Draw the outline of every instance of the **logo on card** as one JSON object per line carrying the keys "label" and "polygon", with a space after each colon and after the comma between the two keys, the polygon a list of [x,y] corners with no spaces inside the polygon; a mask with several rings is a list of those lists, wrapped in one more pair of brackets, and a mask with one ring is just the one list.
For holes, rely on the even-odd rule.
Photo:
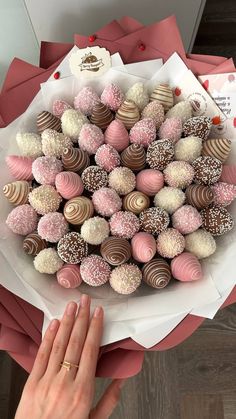
{"label": "logo on card", "polygon": [[101,48],[97,46],[95,47],[89,47],[84,49],[80,49],[71,55],[69,62],[71,71],[77,78],[83,77],[88,78],[99,76],[105,73],[111,66],[111,59],[110,54],[105,48]]}
{"label": "logo on card", "polygon": [[207,102],[205,97],[200,93],[196,92],[189,95],[187,98],[190,103],[192,107],[194,116],[201,116],[205,114],[207,107]]}
{"label": "logo on card", "polygon": [[95,55],[93,55],[91,51],[90,53],[84,55],[86,56],[82,57],[82,61],[80,65],[79,63],[80,71],[90,71],[97,72],[104,64],[102,58],[98,59]]}

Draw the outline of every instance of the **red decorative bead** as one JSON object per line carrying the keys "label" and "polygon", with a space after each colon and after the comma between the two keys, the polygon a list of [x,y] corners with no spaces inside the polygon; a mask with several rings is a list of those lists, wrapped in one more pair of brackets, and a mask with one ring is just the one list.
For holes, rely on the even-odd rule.
{"label": "red decorative bead", "polygon": [[181,89],[178,87],[176,87],[174,91],[175,95],[176,96],[180,96],[181,94]]}
{"label": "red decorative bead", "polygon": [[94,34],[92,35],[90,35],[89,38],[89,42],[91,42],[91,43],[95,41],[96,39],[96,35]]}
{"label": "red decorative bead", "polygon": [[142,43],[140,43],[139,46],[139,50],[144,51],[146,48],[146,46]]}
{"label": "red decorative bead", "polygon": [[205,90],[208,90],[209,86],[209,80],[205,80],[202,85]]}
{"label": "red decorative bead", "polygon": [[54,79],[59,79],[60,75],[60,74],[59,70],[58,72],[54,73]]}
{"label": "red decorative bead", "polygon": [[221,119],[220,116],[216,116],[212,118],[212,124],[215,125],[219,125],[221,123]]}

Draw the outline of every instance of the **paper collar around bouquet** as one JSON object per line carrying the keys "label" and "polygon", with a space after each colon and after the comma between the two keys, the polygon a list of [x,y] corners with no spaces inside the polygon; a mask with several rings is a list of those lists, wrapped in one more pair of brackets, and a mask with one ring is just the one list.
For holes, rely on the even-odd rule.
{"label": "paper collar around bouquet", "polygon": [[[46,108],[50,110],[54,98],[71,99],[81,87],[95,83],[100,92],[108,81],[118,82],[127,88],[139,80],[151,87],[154,83],[167,81],[173,88],[178,87],[177,101],[185,99],[189,92],[186,87],[186,73],[192,82],[193,74],[187,70],[192,69],[195,74],[202,74],[235,71],[232,61],[222,57],[186,56],[175,19],[171,17],[146,28],[134,19],[126,17],[119,21],[113,21],[96,33],[87,37],[75,34],[75,44],[80,48],[95,46],[105,47],[112,55],[113,67],[97,80],[76,80],[70,76],[68,61],[70,55],[76,48],[69,44],[42,43],[39,69],[16,58],[10,66],[0,97],[1,127],[9,125],[4,131],[5,141],[0,142],[5,152],[13,148],[14,136],[20,125],[32,130],[37,113]],[[223,241],[219,250],[205,267],[205,277],[202,283],[177,284],[176,289],[172,287],[156,296],[153,291],[142,296],[142,305],[139,296],[128,298],[109,296],[109,292],[105,296],[98,290],[92,290],[93,305],[102,304],[105,310],[105,330],[102,349],[97,371],[98,375],[118,377],[134,375],[141,367],[144,349],[155,350],[164,350],[176,345],[182,341],[194,331],[205,317],[212,318],[230,294],[230,302],[234,302],[234,292],[235,278],[230,265],[235,249],[233,242],[236,238],[227,236]],[[36,274],[32,281],[32,271],[25,260],[18,266],[19,243],[13,238],[4,245],[3,253],[6,259],[9,249],[13,252],[13,268],[16,274],[16,281],[24,277],[23,286],[20,291],[10,278],[4,278],[2,282],[4,286],[43,311],[45,315],[44,329],[52,317],[60,316],[67,301],[72,299],[79,300],[79,291],[64,290],[47,278],[39,280],[40,274]],[[209,103],[209,116],[214,116],[215,106],[195,77],[196,89],[206,96]],[[150,67],[153,75],[152,80],[140,62],[150,60]],[[19,121],[11,122],[25,111],[34,97],[33,101]],[[2,182],[8,172],[2,168]],[[166,64],[161,68],[160,59]]]}

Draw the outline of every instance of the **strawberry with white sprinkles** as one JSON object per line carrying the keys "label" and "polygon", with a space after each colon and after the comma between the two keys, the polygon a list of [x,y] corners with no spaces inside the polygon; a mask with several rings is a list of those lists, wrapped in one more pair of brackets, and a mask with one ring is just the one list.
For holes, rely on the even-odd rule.
{"label": "strawberry with white sprinkles", "polygon": [[80,262],[83,258],[83,257],[87,256],[88,250],[88,245],[80,235],[79,233],[75,232],[69,232],[59,240],[57,248],[58,254],[61,259],[65,262],[71,264],[76,264]]}
{"label": "strawberry with white sprinkles", "polygon": [[201,211],[201,214],[203,222],[203,227],[214,236],[220,236],[230,231],[234,226],[234,220],[233,220],[231,215],[227,210],[227,209],[223,207],[213,206],[215,207],[210,207],[205,209]]}

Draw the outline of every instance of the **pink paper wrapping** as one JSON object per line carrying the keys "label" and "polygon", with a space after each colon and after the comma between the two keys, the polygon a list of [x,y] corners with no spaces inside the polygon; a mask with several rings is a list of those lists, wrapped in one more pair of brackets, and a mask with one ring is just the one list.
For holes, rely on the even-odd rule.
{"label": "pink paper wrapping", "polygon": [[[0,301],[4,301],[8,308],[7,313],[5,307],[0,303],[0,318],[1,322],[0,329],[0,345],[1,349],[5,350],[25,369],[30,373],[40,342],[40,334],[35,334],[35,330],[42,329],[43,313],[39,310],[2,287],[0,287]],[[100,377],[124,378],[130,377],[136,374],[141,370],[144,356],[144,348],[130,339],[123,340],[101,348],[96,375]],[[166,350],[178,345],[193,333],[203,322],[204,318],[191,315],[188,315],[174,330],[159,343],[148,350],[150,351],[160,350]],[[236,287],[235,287],[222,307],[232,304],[236,301]],[[29,318],[31,325],[29,328]]]}
{"label": "pink paper wrapping", "polygon": [[[122,18],[120,22],[113,21],[96,32],[96,40],[91,44],[88,37],[81,35],[75,35],[74,40],[75,44],[82,48],[93,45],[98,45],[106,47],[112,53],[119,52],[124,62],[129,63],[151,59],[163,58],[165,62],[174,51],[178,52],[181,57],[192,71],[197,75],[206,74],[214,72],[233,72],[235,69],[232,59],[227,60],[223,57],[206,57],[206,62],[203,62],[203,55],[194,55],[186,56],[178,27],[177,27],[175,16],[171,16],[159,22],[146,27],[129,17]],[[72,44],[46,42],[42,42],[41,46],[40,63],[41,67],[37,67],[18,59],[14,59],[9,68],[3,88],[0,97],[0,127],[6,126],[18,116],[25,111],[27,107],[40,88],[40,84],[46,80],[73,46]],[[140,44],[144,44],[145,50],[140,50]],[[133,31],[128,31],[129,24]]]}
{"label": "pink paper wrapping", "polygon": [[219,56],[208,55],[196,54],[187,54],[187,56],[188,58],[200,61],[207,63],[212,64],[216,66],[223,63],[223,62],[227,60],[227,58]]}
{"label": "pink paper wrapping", "polygon": [[[197,74],[218,73],[235,71],[233,60],[222,57],[208,56],[193,54],[186,56],[175,18],[172,16],[162,21],[146,27],[132,18],[126,16],[119,21],[113,21],[96,32],[96,40],[92,45],[100,45],[109,49],[111,53],[120,52],[125,63],[157,58],[167,59],[173,52],[177,51],[186,64]],[[41,42],[40,67],[37,67],[15,58],[9,68],[0,96],[0,127],[6,126],[24,112],[40,88],[40,83],[45,82],[74,44],[67,44],[47,42]],[[30,373],[41,339],[41,333],[43,321],[43,312],[0,286],[0,347],[8,352],[25,369]],[[144,352],[144,348],[130,339],[125,339],[101,348],[96,375],[102,377],[124,378],[132,376],[138,373],[142,367]],[[149,350],[166,350],[179,344],[194,332],[203,323],[204,318],[188,315],[167,337]],[[81,35],[75,35],[74,42],[80,47],[90,46],[89,38]],[[236,286],[223,306],[236,302]],[[139,47],[141,42],[145,47],[143,52]]]}
{"label": "pink paper wrapping", "polygon": [[123,16],[118,22],[125,32],[127,34],[135,32],[135,31],[140,29],[144,27],[144,25],[133,18],[128,16]]}

